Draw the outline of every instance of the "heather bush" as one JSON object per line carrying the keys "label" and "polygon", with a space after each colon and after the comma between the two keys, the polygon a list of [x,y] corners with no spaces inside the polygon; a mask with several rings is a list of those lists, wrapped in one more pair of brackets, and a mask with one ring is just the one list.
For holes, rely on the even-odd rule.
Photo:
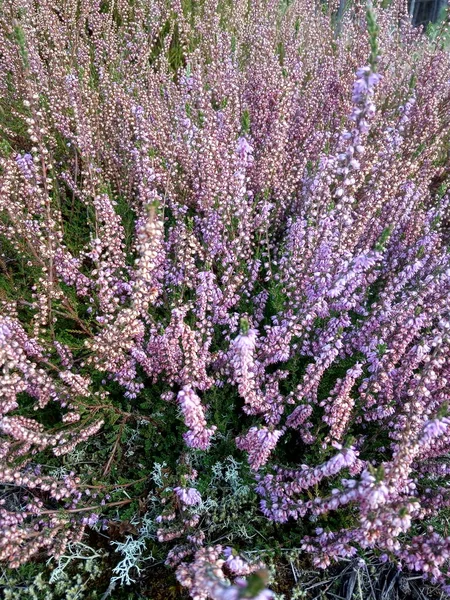
{"label": "heather bush", "polygon": [[[445,31],[428,37],[412,27],[403,1],[370,5],[356,1],[336,20],[337,6],[310,0],[204,0],[200,2],[153,0],[3,0],[0,4],[0,342],[0,527],[0,561],[18,574],[28,563],[47,561],[53,570],[48,583],[34,571],[27,589],[38,598],[84,596],[95,579],[105,598],[141,588],[161,561],[174,570],[178,581],[194,599],[274,598],[266,567],[285,556],[306,568],[327,568],[336,560],[364,566],[369,559],[415,572],[450,591],[450,542],[444,522],[448,508],[450,333],[449,173],[450,63]],[[1,579],[11,599],[18,594]],[[181,590],[168,585],[165,598]],[[303,597],[298,583],[291,597]]]}

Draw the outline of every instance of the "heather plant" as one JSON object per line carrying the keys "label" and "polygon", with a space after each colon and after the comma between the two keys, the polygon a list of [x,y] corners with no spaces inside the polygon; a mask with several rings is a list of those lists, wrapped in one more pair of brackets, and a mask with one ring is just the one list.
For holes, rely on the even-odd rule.
{"label": "heather plant", "polygon": [[[306,0],[201,1],[3,0],[0,4],[0,367],[0,560],[15,571],[30,562],[52,559],[54,585],[66,585],[72,575],[78,597],[102,570],[108,573],[104,596],[150,577],[153,563],[170,566],[193,599],[272,599],[263,558],[296,553],[314,569],[367,555],[415,572],[450,591],[450,541],[443,516],[448,508],[450,332],[449,174],[450,62],[444,35],[427,36],[412,27],[403,2],[371,6],[356,1],[336,20],[337,6]],[[95,558],[100,562],[86,577],[76,572]]]}

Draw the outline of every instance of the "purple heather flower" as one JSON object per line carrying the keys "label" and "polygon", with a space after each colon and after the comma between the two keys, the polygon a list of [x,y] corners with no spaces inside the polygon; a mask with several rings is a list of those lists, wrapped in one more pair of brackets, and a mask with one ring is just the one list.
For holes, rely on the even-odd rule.
{"label": "purple heather flower", "polygon": [[173,489],[182,503],[187,506],[193,506],[201,503],[202,499],[200,493],[194,488],[187,488],[177,487]]}

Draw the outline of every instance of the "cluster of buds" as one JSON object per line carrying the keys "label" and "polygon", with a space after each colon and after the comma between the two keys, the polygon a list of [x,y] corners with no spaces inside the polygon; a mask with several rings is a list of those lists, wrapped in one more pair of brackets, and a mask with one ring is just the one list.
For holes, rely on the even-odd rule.
{"label": "cluster of buds", "polygon": [[187,563],[183,562],[177,568],[176,575],[179,582],[188,589],[191,596],[194,600],[238,600],[242,598],[248,598],[254,600],[272,600],[275,594],[264,588],[262,575],[256,590],[252,593],[248,583],[243,577],[238,577],[232,584],[226,574],[227,568],[231,575],[245,575],[261,570],[261,563],[251,564],[234,554],[231,549],[218,546],[201,548],[196,551],[192,562]]}

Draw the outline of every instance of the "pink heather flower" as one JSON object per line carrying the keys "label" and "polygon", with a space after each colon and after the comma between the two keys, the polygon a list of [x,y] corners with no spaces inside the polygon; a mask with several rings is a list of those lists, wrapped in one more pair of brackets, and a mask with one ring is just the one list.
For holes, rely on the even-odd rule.
{"label": "pink heather flower", "polygon": [[366,469],[361,475],[361,480],[364,484],[364,501],[373,509],[377,508],[388,501],[389,497],[389,489],[384,481],[377,483],[375,477],[370,474]]}
{"label": "pink heather flower", "polygon": [[201,503],[202,499],[200,493],[194,488],[189,488],[176,487],[174,490],[181,502],[183,504],[187,506],[193,506]]}
{"label": "pink heather flower", "polygon": [[423,429],[422,435],[420,439],[423,444],[430,441],[434,438],[441,436],[447,432],[450,424],[450,418],[445,417],[441,419],[435,419],[428,421],[425,425]]}
{"label": "pink heather flower", "polygon": [[32,155],[28,153],[22,155],[17,153],[16,159],[16,163],[23,175],[27,179],[32,179],[35,174],[35,168]]}
{"label": "pink heather flower", "polygon": [[239,352],[243,360],[252,355],[255,349],[257,336],[257,331],[254,329],[249,329],[246,334],[239,334],[235,339],[233,343],[234,348]]}
{"label": "pink heather flower", "polygon": [[229,556],[231,557],[227,558],[226,563],[228,567],[233,573],[237,574],[241,574],[241,572],[245,570],[246,566],[246,562],[239,556]]}
{"label": "pink heather flower", "polygon": [[[178,581],[189,590],[191,597],[198,600],[237,600],[244,597],[255,600],[273,600],[274,594],[265,588],[255,596],[248,593],[248,582],[242,577],[237,577],[231,585],[223,569],[224,565],[228,565],[228,561],[223,559],[224,554],[221,545],[204,547],[197,550],[191,562],[181,562],[177,569],[176,574]],[[246,563],[242,560],[243,568],[248,574],[260,569],[263,565],[259,562],[255,563]]]}
{"label": "pink heather flower", "polygon": [[275,447],[279,439],[284,432],[280,430],[271,430],[266,427],[252,427],[247,433],[246,435],[236,438],[236,444],[239,449],[244,450],[248,452],[248,460],[250,465],[253,470],[257,470],[266,463],[272,451]]}
{"label": "pink heather flower", "polygon": [[275,596],[274,597],[274,593],[267,589],[262,591],[254,597],[254,600],[273,600]]}
{"label": "pink heather flower", "polygon": [[294,410],[289,416],[287,420],[287,425],[295,429],[300,427],[311,415],[313,410],[311,405],[300,405],[294,409]]}
{"label": "pink heather flower", "polygon": [[180,405],[186,425],[190,430],[182,435],[186,443],[189,447],[202,449],[205,450],[209,447],[211,438],[216,429],[216,425],[208,429],[206,421],[203,407],[200,399],[189,386],[185,386],[178,394],[177,399]]}
{"label": "pink heather flower", "polygon": [[255,329],[249,329],[246,334],[240,334],[233,340],[231,348],[231,362],[234,372],[234,379],[238,384],[238,389],[239,393],[247,405],[244,410],[250,414],[254,414],[263,411],[264,399],[258,388],[256,381],[256,374],[258,367],[254,354],[256,346],[257,332]]}
{"label": "pink heather flower", "polygon": [[236,151],[239,158],[244,166],[246,167],[250,166],[253,162],[253,147],[249,143],[246,138],[242,136],[238,139]]}
{"label": "pink heather flower", "polygon": [[95,525],[98,521],[99,519],[99,515],[94,513],[92,513],[88,516],[90,517],[84,517],[82,521],[83,521],[84,524],[89,526],[91,527]]}
{"label": "pink heather flower", "polygon": [[330,474],[334,474],[341,470],[345,468],[350,467],[357,461],[358,454],[353,447],[343,449],[343,450],[327,461],[323,466],[322,470],[326,475]]}

